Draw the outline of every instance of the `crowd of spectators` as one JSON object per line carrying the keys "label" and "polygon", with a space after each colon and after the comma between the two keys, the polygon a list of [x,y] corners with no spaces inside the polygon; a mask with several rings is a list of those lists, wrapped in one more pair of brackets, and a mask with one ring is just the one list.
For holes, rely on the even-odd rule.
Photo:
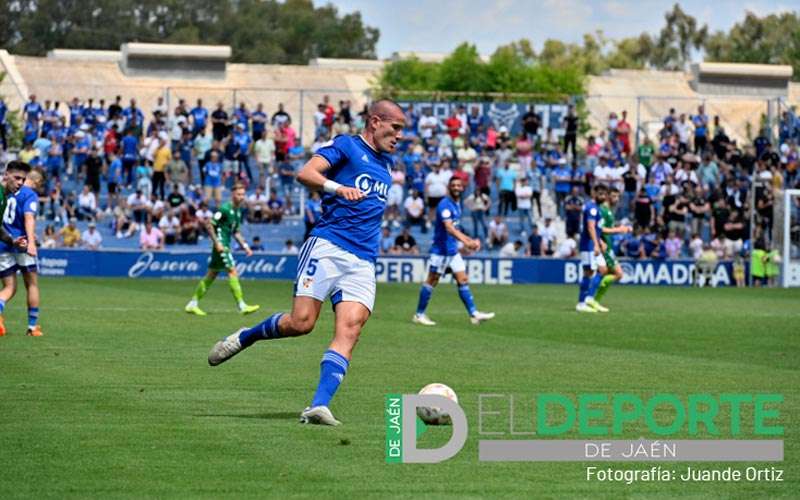
{"label": "crowd of spectators", "polygon": [[[407,106],[404,139],[398,143],[380,251],[387,254],[412,254],[423,252],[409,229],[427,233],[451,176],[465,181],[463,229],[485,242],[485,247],[504,256],[575,257],[583,205],[594,184],[603,183],[622,193],[616,216],[634,227],[634,232],[615,241],[616,254],[633,258],[699,258],[705,249],[721,259],[734,258],[751,250],[749,204],[755,203],[754,241],[766,248],[772,239],[774,190],[797,185],[799,121],[791,111],[783,114],[779,129],[779,143],[771,144],[766,131],[745,145],[728,138],[718,116],[709,117],[701,105],[691,114],[670,109],[659,132],[638,142],[626,111],[610,114],[606,128],[583,137],[577,109],[570,105],[557,131],[545,126],[532,105],[522,117],[518,134],[495,124],[475,107],[455,106],[446,118],[435,117],[430,107]],[[22,110],[25,143],[18,157],[46,172],[47,186],[41,194],[41,215],[47,222],[42,245],[101,247],[103,243],[96,224],[107,224],[116,238],[138,238],[141,248],[159,249],[176,244],[194,244],[204,237],[206,224],[234,181],[247,184],[246,219],[251,224],[281,224],[286,217],[303,218],[307,235],[323,211],[317,193],[303,198],[294,177],[308,156],[336,135],[360,132],[367,111],[354,112],[349,101],[340,101],[336,108],[326,95],[314,114],[315,141],[304,148],[282,103],[270,115],[261,102],[252,109],[243,101],[230,110],[221,102],[208,109],[200,98],[191,106],[181,99],[171,111],[160,97],[147,118],[133,98],[125,104],[119,95],[108,106],[104,100],[39,103],[33,94]],[[543,214],[543,200],[550,198],[555,205],[554,213]],[[75,220],[93,222],[82,234],[76,230]],[[0,102],[0,130],[5,131],[5,107]],[[555,223],[563,220],[566,236],[560,238]]]}

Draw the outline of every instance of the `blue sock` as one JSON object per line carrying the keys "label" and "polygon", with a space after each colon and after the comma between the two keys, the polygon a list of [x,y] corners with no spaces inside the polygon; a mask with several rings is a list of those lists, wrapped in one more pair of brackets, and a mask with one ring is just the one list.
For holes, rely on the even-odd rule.
{"label": "blue sock", "polygon": [[602,281],[603,276],[598,272],[591,278],[590,285],[587,294],[587,298],[594,298],[595,295],[599,286]]}
{"label": "blue sock", "polygon": [[278,322],[285,313],[275,313],[260,323],[251,328],[242,331],[239,336],[239,340],[243,347],[248,347],[258,340],[276,339],[281,338],[281,335],[278,328]]}
{"label": "blue sock", "polygon": [[320,367],[320,380],[312,401],[311,406],[328,406],[332,398],[338,389],[347,371],[349,364],[348,360],[340,354],[328,348],[323,355]]}
{"label": "blue sock", "polygon": [[4,309],[6,302],[5,300],[0,299],[0,313],[1,315],[4,311]]}
{"label": "blue sock", "polygon": [[417,314],[424,314],[433,292],[433,287],[425,282],[420,289],[419,300],[417,310]]}
{"label": "blue sock", "polygon": [[468,284],[458,285],[458,293],[460,298],[467,310],[471,317],[477,310],[474,302],[473,296],[470,289]]}
{"label": "blue sock", "polygon": [[39,316],[39,307],[28,307],[28,327],[32,329],[37,325]]}
{"label": "blue sock", "polygon": [[591,282],[591,278],[584,275],[581,279],[580,283],[579,294],[579,303],[583,303],[587,296]]}

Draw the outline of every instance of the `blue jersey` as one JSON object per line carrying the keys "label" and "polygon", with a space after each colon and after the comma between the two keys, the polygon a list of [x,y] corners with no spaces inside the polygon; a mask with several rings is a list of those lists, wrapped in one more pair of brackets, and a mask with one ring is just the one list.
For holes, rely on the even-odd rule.
{"label": "blue jersey", "polygon": [[594,251],[594,245],[589,230],[589,222],[594,220],[595,226],[595,233],[600,239],[600,211],[596,203],[592,200],[588,200],[584,205],[582,212],[582,227],[579,248],[580,252],[587,251],[591,252]]}
{"label": "blue jersey", "polygon": [[126,135],[121,139],[122,158],[128,160],[136,160],[138,157],[138,140],[135,136],[131,135]]}
{"label": "blue jersey", "polygon": [[222,162],[216,162],[208,161],[204,167],[205,179],[205,185],[209,187],[215,188],[220,187],[221,183],[221,179],[223,168]]}
{"label": "blue jersey", "polygon": [[[29,213],[35,216],[38,210],[38,196],[32,188],[23,185],[15,194],[9,196],[3,218],[3,226],[6,231],[14,240],[22,236],[26,236],[24,219],[24,215]],[[0,243],[0,245],[5,252],[20,252],[24,251],[5,243]]]}
{"label": "blue jersey", "polygon": [[121,184],[123,181],[123,170],[122,163],[121,159],[117,158],[109,164],[109,168],[107,174],[108,182],[110,183]]}
{"label": "blue jersey", "polygon": [[461,209],[458,203],[457,203],[448,196],[441,200],[437,206],[434,233],[431,249],[432,254],[447,256],[455,255],[458,251],[456,238],[447,232],[445,225],[445,221],[451,221],[455,227],[459,226],[461,215]]}
{"label": "blue jersey", "polygon": [[196,107],[190,111],[194,121],[194,125],[196,129],[204,128],[206,125],[208,116],[208,112],[206,108],[200,107]]}
{"label": "blue jersey", "polygon": [[366,194],[365,198],[358,202],[350,202],[335,194],[325,193],[323,197],[323,214],[310,235],[325,239],[362,259],[373,262],[377,259],[380,243],[381,224],[385,208],[389,188],[392,182],[390,173],[393,165],[392,157],[388,154],[377,152],[359,136],[340,135],[317,151],[317,155],[327,160],[331,167],[325,174],[328,178],[348,187],[356,187]]}

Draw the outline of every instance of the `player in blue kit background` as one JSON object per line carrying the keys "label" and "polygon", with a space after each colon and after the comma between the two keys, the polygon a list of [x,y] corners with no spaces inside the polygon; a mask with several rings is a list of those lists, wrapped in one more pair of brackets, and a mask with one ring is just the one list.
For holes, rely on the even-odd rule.
{"label": "player in blue kit background", "polygon": [[258,341],[305,335],[313,330],[325,299],[330,297],[335,313],[335,330],[333,339],[322,358],[319,383],[310,405],[301,414],[301,423],[340,425],[329,409],[329,404],[348,370],[353,350],[361,332],[373,309],[376,288],[375,263],[379,251],[381,224],[391,183],[392,154],[402,136],[405,118],[401,108],[391,100],[378,100],[370,106],[363,136],[340,135],[318,150],[302,169],[296,179],[313,191],[324,191],[322,214],[299,253],[292,312],[274,314],[253,328],[243,328],[217,342],[208,355],[209,365],[216,366]]}
{"label": "player in blue kit background", "polygon": [[[6,304],[16,293],[16,273],[21,268],[29,274],[36,271],[35,220],[35,215],[38,209],[38,195],[29,187],[23,185],[31,171],[30,167],[26,162],[12,161],[7,164],[4,182],[2,188],[3,194],[0,204],[3,220],[0,238],[0,276],[3,285],[0,291],[0,335],[4,335],[6,331],[3,315]],[[34,320],[34,327],[28,329],[28,335],[41,337],[41,331]],[[29,311],[29,324],[32,313],[38,321],[38,292],[34,309]]]}
{"label": "player in blue kit background", "polygon": [[596,272],[599,267],[605,267],[605,262],[603,258],[604,243],[600,227],[600,212],[599,205],[603,203],[607,194],[607,187],[603,185],[595,185],[593,189],[593,199],[589,199],[584,205],[582,212],[582,228],[579,246],[581,264],[583,271],[583,276],[580,282],[579,295],[579,301],[576,307],[576,311],[589,313],[604,312],[609,311],[594,300],[594,295],[602,279],[602,275]]}
{"label": "player in blue kit background", "polygon": [[462,180],[452,176],[448,184],[448,195],[437,206],[433,241],[430,253],[428,278],[421,288],[417,310],[411,321],[426,326],[435,326],[435,322],[428,318],[425,312],[433,292],[441,276],[450,270],[453,274],[458,286],[458,293],[467,310],[471,323],[476,324],[494,317],[495,313],[485,313],[477,310],[468,282],[464,260],[458,250],[458,242],[462,243],[468,251],[478,251],[480,247],[480,241],[469,237],[459,230],[461,211],[459,200],[464,189]]}

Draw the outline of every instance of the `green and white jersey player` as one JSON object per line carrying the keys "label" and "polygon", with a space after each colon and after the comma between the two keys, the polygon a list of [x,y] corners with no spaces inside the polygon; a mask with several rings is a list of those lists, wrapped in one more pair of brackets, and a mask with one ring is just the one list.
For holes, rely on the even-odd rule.
{"label": "green and white jersey player", "polygon": [[220,272],[226,271],[229,277],[229,286],[241,314],[248,314],[257,311],[260,306],[246,304],[243,299],[243,293],[236,269],[236,265],[231,250],[231,240],[235,239],[244,250],[247,256],[252,256],[252,251],[242,236],[240,230],[242,219],[242,208],[245,198],[245,190],[244,185],[236,183],[231,190],[231,201],[222,204],[215,213],[207,225],[207,229],[213,245],[206,275],[197,286],[193,296],[185,308],[186,312],[205,317],[205,312],[199,308],[199,301],[205,294]]}
{"label": "green and white jersey player", "polygon": [[594,299],[601,308],[608,310],[599,304],[611,284],[623,279],[623,272],[622,268],[617,261],[613,249],[613,235],[618,234],[624,234],[632,231],[632,227],[621,225],[617,226],[615,221],[614,210],[620,198],[620,193],[618,189],[614,187],[609,187],[609,194],[604,203],[600,204],[600,227],[606,247],[603,253],[605,265],[600,265],[598,271],[604,276],[598,288]]}

